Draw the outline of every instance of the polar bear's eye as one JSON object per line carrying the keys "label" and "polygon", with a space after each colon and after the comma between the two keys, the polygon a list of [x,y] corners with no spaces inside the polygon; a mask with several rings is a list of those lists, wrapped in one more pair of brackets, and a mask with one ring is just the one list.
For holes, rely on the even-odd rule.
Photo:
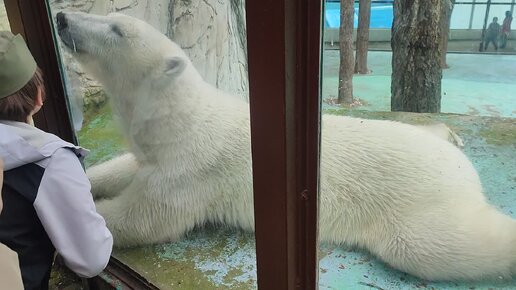
{"label": "polar bear's eye", "polygon": [[121,37],[123,37],[123,35],[122,31],[118,25],[114,24],[111,25],[111,30],[116,34]]}

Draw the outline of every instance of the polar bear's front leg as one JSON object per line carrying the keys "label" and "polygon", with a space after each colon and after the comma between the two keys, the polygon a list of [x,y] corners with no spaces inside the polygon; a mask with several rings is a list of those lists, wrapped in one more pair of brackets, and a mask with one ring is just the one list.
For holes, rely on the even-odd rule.
{"label": "polar bear's front leg", "polygon": [[111,198],[116,196],[131,183],[138,169],[138,165],[133,154],[129,153],[114,158],[108,161],[92,167],[86,171],[92,185],[92,193],[94,198]]}
{"label": "polar bear's front leg", "polygon": [[121,195],[109,200],[101,200],[96,203],[97,211],[106,221],[107,226],[113,234],[115,247],[126,247],[165,242],[177,240],[181,238],[186,232],[194,228],[196,219],[194,217],[198,209],[188,209],[175,204],[167,203],[162,200],[158,200],[145,192],[145,186],[138,182],[133,182],[130,186],[123,191]]}

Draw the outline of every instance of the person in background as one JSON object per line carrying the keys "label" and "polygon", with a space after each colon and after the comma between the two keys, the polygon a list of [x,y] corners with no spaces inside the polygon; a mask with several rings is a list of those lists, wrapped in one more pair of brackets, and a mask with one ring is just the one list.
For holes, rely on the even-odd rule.
{"label": "person in background", "polygon": [[489,43],[492,42],[495,48],[495,50],[498,50],[498,47],[497,42],[500,30],[500,25],[498,22],[498,17],[494,17],[492,22],[488,27],[485,39],[485,43],[484,50],[487,50]]}
{"label": "person in background", "polygon": [[4,163],[4,170],[2,194],[4,207],[0,219],[0,242],[17,252],[25,290],[47,289],[55,251],[70,269],[82,277],[91,277],[100,273],[108,263],[112,250],[113,240],[103,218],[97,213],[90,190],[91,186],[80,161],[86,154],[85,150],[62,140],[57,136],[42,131],[32,126],[32,116],[37,113],[42,106],[45,99],[45,90],[41,72],[21,36],[0,31],[0,157]]}
{"label": "person in background", "polygon": [[511,11],[506,11],[505,16],[506,14],[506,16],[502,24],[501,33],[501,43],[500,48],[502,48],[502,49],[506,47],[507,43],[511,30],[512,16]]}
{"label": "person in background", "polygon": [[[23,290],[23,286],[20,271],[18,258],[17,254],[6,246],[0,242],[0,289]],[[3,178],[3,162],[0,158],[0,191],[1,193],[2,188]],[[3,205],[2,201],[2,197],[0,193],[0,213],[1,214]]]}

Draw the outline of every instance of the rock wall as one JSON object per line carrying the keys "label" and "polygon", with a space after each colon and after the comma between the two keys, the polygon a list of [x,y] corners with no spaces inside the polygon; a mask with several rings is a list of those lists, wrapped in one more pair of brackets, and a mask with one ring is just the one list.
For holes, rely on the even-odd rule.
{"label": "rock wall", "polygon": [[210,1],[206,0],[175,0],[170,3],[170,17],[166,34],[183,48],[191,58],[194,64],[207,81],[222,89],[238,95],[247,100],[248,90],[246,37],[245,30],[245,13],[243,0]]}
{"label": "rock wall", "polygon": [[[60,10],[72,10],[104,15],[111,12],[119,12],[145,20],[180,45],[192,59],[193,63],[206,80],[217,87],[248,100],[248,87],[244,0],[221,0],[217,1],[199,0],[74,0],[50,0],[51,13],[54,17]],[[99,86],[85,75],[69,56],[63,53],[64,63],[70,79],[79,78],[85,89],[94,95],[99,95],[94,92]]]}

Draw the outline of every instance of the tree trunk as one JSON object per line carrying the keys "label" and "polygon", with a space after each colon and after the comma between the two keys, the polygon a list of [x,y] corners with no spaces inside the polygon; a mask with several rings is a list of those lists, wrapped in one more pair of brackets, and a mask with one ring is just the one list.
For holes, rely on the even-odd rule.
{"label": "tree trunk", "polygon": [[441,46],[442,55],[441,56],[441,67],[444,69],[449,68],[446,59],[447,55],[449,35],[451,19],[454,3],[454,1],[448,0],[443,0],[441,12],[441,29],[442,33]]}
{"label": "tree trunk", "polygon": [[441,49],[440,16],[442,0],[394,0],[394,18],[391,43],[392,51],[391,111],[424,112],[440,112],[442,70],[441,65]]}
{"label": "tree trunk", "polygon": [[371,73],[367,66],[368,45],[369,35],[370,22],[371,8],[371,0],[360,0],[359,5],[359,14],[357,34],[356,45],[356,52],[355,73],[364,74]]}
{"label": "tree trunk", "polygon": [[353,90],[352,81],[354,70],[353,43],[353,34],[354,0],[341,0],[340,31],[339,35],[340,51],[339,87],[338,92],[338,103],[343,104],[353,104]]}

